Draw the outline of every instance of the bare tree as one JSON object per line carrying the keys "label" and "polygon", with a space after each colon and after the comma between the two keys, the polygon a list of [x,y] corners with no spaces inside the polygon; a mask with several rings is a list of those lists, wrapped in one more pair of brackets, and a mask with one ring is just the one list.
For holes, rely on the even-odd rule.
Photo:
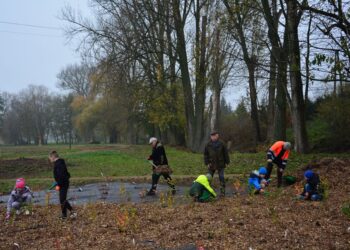
{"label": "bare tree", "polygon": [[52,115],[50,101],[51,103],[51,96],[50,96],[47,88],[42,86],[36,86],[30,85],[29,87],[11,98],[10,104],[4,115],[4,128],[3,130],[4,138],[7,142],[17,144],[29,144],[33,143],[39,145],[47,143],[49,132],[49,126]]}
{"label": "bare tree", "polygon": [[[276,0],[271,0],[271,6],[268,0],[261,0],[263,14],[268,27],[268,37],[271,45],[270,68],[269,102],[268,109],[269,120],[268,127],[268,138],[276,140],[286,140],[286,119],[287,97],[289,98],[287,90],[287,76],[288,54],[288,38],[287,34],[288,28],[286,24],[283,24],[283,31],[281,36],[279,30],[281,21],[280,19],[282,14],[285,13],[284,5],[280,3],[279,9]],[[275,87],[276,89],[276,97],[274,97],[275,93]]]}
{"label": "bare tree", "polygon": [[[255,75],[258,64],[258,56],[259,46],[257,42],[257,38],[262,35],[260,24],[256,23],[260,19],[260,15],[256,8],[256,1],[243,1],[235,0],[233,1],[223,0],[230,17],[233,38],[240,44],[242,50],[243,58],[248,70],[249,80],[248,78],[249,86],[251,117],[255,132],[255,136],[256,142],[260,142],[262,139],[261,135],[258,111],[256,83],[256,75]],[[249,33],[251,44],[249,42],[248,35]]]}
{"label": "bare tree", "polygon": [[297,2],[293,0],[286,0],[287,10],[288,43],[290,79],[292,99],[291,104],[291,109],[293,124],[293,129],[295,141],[295,148],[297,152],[304,153],[308,152],[308,140],[306,128],[305,109],[304,99],[303,92],[303,87],[300,64],[300,46],[299,42],[298,29],[302,12],[298,7]]}
{"label": "bare tree", "polygon": [[91,82],[90,78],[93,71],[93,70],[92,66],[86,63],[81,63],[83,64],[75,64],[66,66],[63,70],[60,71],[57,76],[58,80],[58,86],[62,89],[71,91],[75,94],[80,96],[87,97],[89,94]]}

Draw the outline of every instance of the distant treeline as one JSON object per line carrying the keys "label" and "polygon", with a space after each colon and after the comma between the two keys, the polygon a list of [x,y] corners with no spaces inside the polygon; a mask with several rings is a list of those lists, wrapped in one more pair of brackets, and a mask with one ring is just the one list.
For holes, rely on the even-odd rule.
{"label": "distant treeline", "polygon": [[[68,65],[58,75],[58,85],[71,93],[67,96],[53,96],[41,87],[31,87],[23,92],[5,99],[5,110],[2,114],[2,138],[7,143],[45,143],[51,138],[58,142],[76,141],[97,142],[145,143],[147,137],[153,135],[170,144],[185,146],[194,151],[201,151],[210,131],[219,130],[223,138],[232,141],[232,149],[255,150],[258,146],[276,140],[291,140],[297,152],[305,153],[312,149],[349,150],[349,136],[345,129],[349,126],[350,32],[349,1],[243,0],[165,0],[161,1],[149,0],[136,1],[122,0],[93,0],[91,6],[95,18],[78,16],[75,10],[69,7],[62,10],[61,18],[68,23],[67,38],[78,39],[83,63],[76,65]],[[230,110],[221,96],[229,85],[234,85],[247,95],[234,111]],[[327,90],[329,83],[333,87]]]}

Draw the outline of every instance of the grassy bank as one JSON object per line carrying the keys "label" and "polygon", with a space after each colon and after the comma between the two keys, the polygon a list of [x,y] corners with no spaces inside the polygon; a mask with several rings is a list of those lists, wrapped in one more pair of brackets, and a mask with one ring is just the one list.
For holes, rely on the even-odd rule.
{"label": "grassy bank", "polygon": [[[151,172],[151,166],[146,160],[151,151],[150,146],[146,145],[73,145],[71,149],[65,145],[47,145],[43,146],[16,146],[0,147],[0,192],[5,192],[11,189],[14,179],[20,176],[28,179],[28,184],[35,189],[40,189],[49,185],[52,181],[52,167],[47,160],[48,151],[57,150],[63,159],[65,159],[72,177],[72,184],[77,185],[88,182],[101,181],[101,170],[104,175],[112,178],[142,176],[149,176]],[[206,168],[203,163],[203,155],[199,153],[194,153],[173,147],[166,147],[166,150],[169,162],[174,171],[173,175],[178,176],[197,175],[206,172]],[[249,174],[252,170],[265,163],[265,152],[257,153],[230,153],[231,163],[225,174]],[[325,154],[314,154],[300,155],[292,152],[288,165],[287,173],[291,173],[297,169],[300,165],[304,165],[314,159],[330,156]],[[330,155],[336,157],[350,157],[350,154],[339,154],[337,155]],[[26,159],[32,159],[29,166]]]}

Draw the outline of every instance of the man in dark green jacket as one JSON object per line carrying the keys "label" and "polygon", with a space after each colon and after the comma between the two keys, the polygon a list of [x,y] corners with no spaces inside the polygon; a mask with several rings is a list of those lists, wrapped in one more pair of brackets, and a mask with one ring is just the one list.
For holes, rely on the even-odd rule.
{"label": "man in dark green jacket", "polygon": [[216,197],[216,193],[215,192],[210,185],[213,176],[208,173],[207,175],[200,175],[193,183],[189,192],[190,196],[194,197],[194,200],[200,202],[206,202],[211,200]]}
{"label": "man in dark green jacket", "polygon": [[208,165],[208,171],[213,177],[216,170],[218,171],[221,188],[220,187],[221,196],[225,196],[225,187],[224,170],[225,168],[230,162],[228,151],[226,146],[224,142],[220,140],[219,141],[219,136],[218,132],[214,131],[210,134],[210,141],[206,144],[204,152],[204,162],[207,167]]}

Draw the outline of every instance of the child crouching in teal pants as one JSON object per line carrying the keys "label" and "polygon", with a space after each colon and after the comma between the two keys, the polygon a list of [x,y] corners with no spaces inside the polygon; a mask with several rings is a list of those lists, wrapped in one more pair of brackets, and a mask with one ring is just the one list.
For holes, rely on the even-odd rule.
{"label": "child crouching in teal pants", "polygon": [[207,175],[200,175],[193,183],[189,192],[190,196],[194,197],[194,201],[199,202],[207,202],[212,200],[217,196],[215,192],[210,185],[210,184],[212,180],[212,175],[208,173]]}

